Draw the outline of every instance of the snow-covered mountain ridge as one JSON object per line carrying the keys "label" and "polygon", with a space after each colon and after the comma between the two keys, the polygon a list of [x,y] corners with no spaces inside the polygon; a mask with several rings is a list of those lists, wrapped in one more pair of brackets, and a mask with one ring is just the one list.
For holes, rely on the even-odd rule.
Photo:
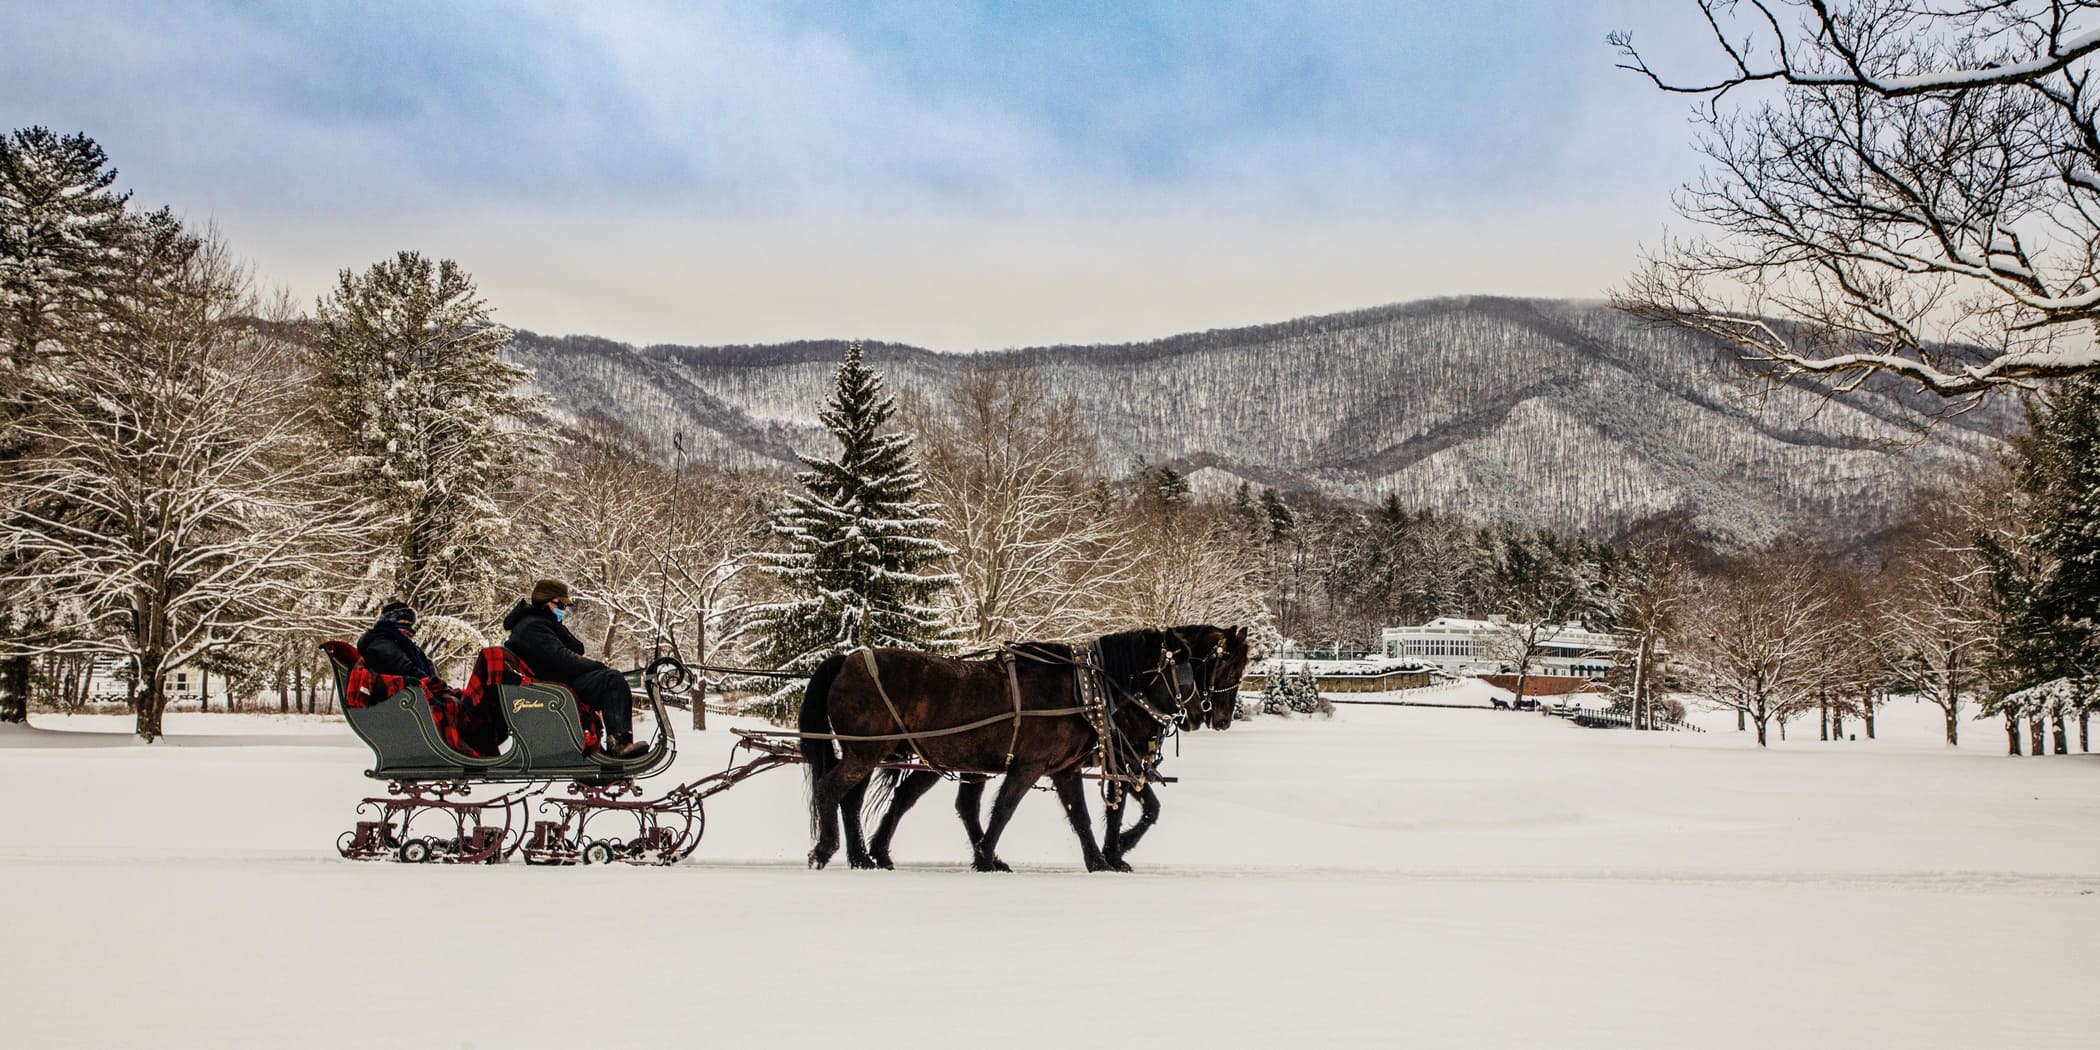
{"label": "snow-covered mountain ridge", "polygon": [[[1089,415],[1111,464],[1141,458],[1182,468],[1202,487],[1275,486],[1370,500],[1395,492],[1411,505],[1608,535],[1651,514],[1684,507],[1719,534],[1751,540],[1789,529],[1844,543],[1885,526],[1911,488],[1994,448],[2016,415],[2001,405],[1916,428],[1936,402],[1888,385],[1828,400],[1806,391],[1748,386],[1713,344],[1688,333],[1646,327],[1601,303],[1484,298],[1432,300],[1133,344],[1028,348],[980,355],[1033,364]],[[596,410],[624,419],[667,453],[676,434],[689,454],[736,466],[791,465],[793,450],[823,447],[815,416],[844,348],[837,340],[729,347],[634,346],[588,337],[551,338],[520,331],[511,355],[531,368],[561,418]],[[871,342],[866,356],[894,388],[938,394],[952,378],[956,357],[906,346]]]}

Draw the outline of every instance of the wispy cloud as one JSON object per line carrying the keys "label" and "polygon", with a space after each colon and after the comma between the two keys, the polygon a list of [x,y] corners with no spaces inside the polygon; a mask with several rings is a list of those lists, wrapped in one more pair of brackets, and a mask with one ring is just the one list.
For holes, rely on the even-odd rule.
{"label": "wispy cloud", "polygon": [[0,35],[19,42],[0,66],[0,122],[86,130],[103,141],[142,198],[216,219],[263,270],[310,294],[335,270],[408,246],[460,256],[513,323],[695,342],[855,331],[953,346],[1117,338],[1462,290],[1595,294],[1666,215],[1665,192],[1692,169],[1672,103],[1613,70],[1600,38],[1620,14],[1604,5],[1527,0],[1490,17],[1448,3],[782,5],[650,3],[255,5],[233,3],[16,5],[0,13]]}

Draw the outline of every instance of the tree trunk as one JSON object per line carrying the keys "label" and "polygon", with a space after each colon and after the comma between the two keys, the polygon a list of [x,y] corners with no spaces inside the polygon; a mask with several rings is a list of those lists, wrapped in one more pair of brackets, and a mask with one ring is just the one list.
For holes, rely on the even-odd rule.
{"label": "tree trunk", "polygon": [[1842,707],[1832,707],[1831,734],[1833,740],[1841,741],[1845,739]]}
{"label": "tree trunk", "polygon": [[149,671],[142,669],[149,665],[142,660],[141,684],[135,699],[136,720],[135,729],[138,736],[149,742],[157,741],[163,735],[162,722],[168,699],[166,691],[165,672],[156,667]]}
{"label": "tree trunk", "polygon": [[1951,747],[1958,746],[1958,721],[1953,708],[1943,708],[1944,727],[1946,744]]}
{"label": "tree trunk", "polygon": [[2030,750],[2030,757],[2039,757],[2045,754],[2045,740],[2042,715],[2038,713],[2029,716],[2028,723]]}
{"label": "tree trunk", "polygon": [[2089,753],[2089,733],[2090,711],[2081,711],[2079,718],[2079,748],[2081,753]]}
{"label": "tree trunk", "polygon": [[1632,728],[1638,731],[1651,729],[1652,703],[1646,696],[1648,684],[1646,671],[1649,665],[1652,636],[1644,632],[1637,648],[1631,707]]}
{"label": "tree trunk", "polygon": [[1831,738],[1831,708],[1826,698],[1819,698],[1819,732],[1821,741],[1828,742]]}
{"label": "tree trunk", "polygon": [[[691,695],[692,713],[692,730],[703,732],[706,728],[706,675],[696,669],[692,671],[694,679]],[[706,610],[702,608],[695,630],[695,663],[707,664],[707,651]]]}
{"label": "tree trunk", "polygon": [[31,676],[31,659],[25,656],[10,658],[0,663],[0,722],[26,722]]}
{"label": "tree trunk", "polygon": [[[1737,708],[1736,712],[1737,716],[1737,731],[1744,731],[1746,728],[1746,717],[1745,713],[1741,708]],[[1760,727],[1759,737],[1760,747],[1764,744],[1762,727]]]}
{"label": "tree trunk", "polygon": [[[1759,718],[1755,723],[1757,744],[1761,747],[1768,747],[1767,734],[1767,721]],[[1744,720],[1744,713],[1739,707],[1737,711],[1740,724]],[[1781,723],[1782,739],[1784,730],[1784,722]]]}
{"label": "tree trunk", "polygon": [[2059,711],[2051,715],[2052,743],[2053,754],[2064,755],[2069,754],[2067,726],[2063,713]]}
{"label": "tree trunk", "polygon": [[1875,739],[1876,728],[1875,721],[1876,699],[1871,693],[1864,697],[1864,706],[1862,714],[1865,734],[1869,740]]}
{"label": "tree trunk", "polygon": [[2020,731],[2017,715],[2009,710],[2004,713],[2005,726],[2008,737],[2009,756],[2022,756],[2022,749]]}

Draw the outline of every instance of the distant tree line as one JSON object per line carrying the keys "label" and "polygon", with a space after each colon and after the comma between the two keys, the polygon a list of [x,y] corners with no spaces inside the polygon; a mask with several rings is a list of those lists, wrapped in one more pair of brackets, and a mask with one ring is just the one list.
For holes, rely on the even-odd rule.
{"label": "distant tree line", "polygon": [[1368,649],[1380,628],[1452,615],[1507,618],[1509,660],[1522,678],[1567,622],[1617,637],[1612,697],[1643,725],[1684,693],[1732,711],[1762,739],[1813,713],[1824,736],[1874,730],[1875,709],[1895,692],[1939,706],[1951,744],[1971,716],[2002,718],[2012,751],[2066,750],[2074,717],[2082,749],[2100,656],[2094,462],[2100,395],[2082,378],[2031,398],[2030,433],[1997,464],[1940,479],[1915,497],[1905,524],[1869,553],[1829,554],[1796,537],[1727,552],[1683,510],[1646,516],[1609,539],[1479,521],[1388,497],[1371,506],[1251,485],[1206,491],[1166,464],[1106,464],[1092,418],[1023,358],[959,362],[948,382],[892,395],[851,349],[821,415],[832,448],[805,448],[802,475],[715,466],[606,413],[577,414],[538,395],[465,270],[412,252],[349,270],[309,310],[266,295],[218,238],[133,203],[93,140],[29,127],[0,139],[0,703],[0,719],[22,720],[31,702],[77,708],[92,667],[118,666],[142,737],[160,736],[175,667],[216,675],[227,698],[274,693],[281,709],[308,708],[332,689],[314,648],[321,639],[356,634],[391,597],[418,605],[434,655],[456,672],[534,576],[562,575],[582,597],[574,624],[597,652],[630,665],[667,650],[697,661],[802,667],[857,643],[963,648],[1010,639],[1077,639],[1138,625],[1201,622],[1246,625],[1267,646]]}

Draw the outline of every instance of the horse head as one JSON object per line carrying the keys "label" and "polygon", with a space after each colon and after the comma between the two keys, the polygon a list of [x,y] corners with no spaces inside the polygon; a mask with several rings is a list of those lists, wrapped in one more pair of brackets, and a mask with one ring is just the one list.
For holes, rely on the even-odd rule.
{"label": "horse head", "polygon": [[1194,682],[1179,708],[1181,729],[1192,730],[1208,725],[1217,730],[1229,729],[1233,719],[1240,684],[1250,652],[1246,629],[1241,627],[1219,627],[1205,624],[1180,626],[1168,629],[1169,646],[1179,660],[1190,668]]}
{"label": "horse head", "polygon": [[1178,658],[1170,632],[1144,628],[1103,637],[1096,642],[1103,671],[1122,694],[1113,705],[1111,728],[1123,746],[1143,755],[1150,753],[1175,724],[1177,715],[1198,687],[1198,672],[1185,660]]}

